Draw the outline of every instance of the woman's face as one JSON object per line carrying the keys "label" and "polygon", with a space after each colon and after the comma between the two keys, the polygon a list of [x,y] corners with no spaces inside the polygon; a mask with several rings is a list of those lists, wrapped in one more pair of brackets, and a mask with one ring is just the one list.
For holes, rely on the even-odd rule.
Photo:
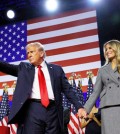
{"label": "woman's face", "polygon": [[105,47],[105,54],[110,61],[116,58],[116,56],[115,52],[108,43]]}

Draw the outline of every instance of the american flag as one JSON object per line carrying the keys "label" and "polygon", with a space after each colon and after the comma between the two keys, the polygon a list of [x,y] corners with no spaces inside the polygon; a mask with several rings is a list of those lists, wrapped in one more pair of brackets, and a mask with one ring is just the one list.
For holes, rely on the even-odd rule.
{"label": "american flag", "polygon": [[[73,104],[71,104],[71,108],[70,121],[68,125],[68,130],[69,134],[84,134],[84,130],[80,128],[80,121],[77,114],[77,110],[75,108]],[[72,83],[73,83],[72,87],[73,85],[73,90],[77,96],[79,100],[79,101],[83,106],[85,102],[84,101],[83,94],[81,88],[79,87],[79,83],[77,88],[75,81],[75,80],[74,78]]]}
{"label": "american flag", "polygon": [[87,93],[86,102],[88,100],[93,91],[93,87],[92,78],[90,76],[88,79],[88,84]]}
{"label": "american flag", "polygon": [[[99,68],[101,67],[100,56],[99,42],[98,35],[98,31],[96,15],[96,10],[94,9],[79,9],[81,10],[76,10],[70,11],[54,16],[55,15],[48,17],[42,17],[16,23],[5,26],[0,27],[0,35],[1,33],[0,42],[0,60],[6,61],[11,63],[18,64],[22,60],[26,60],[25,47],[27,43],[39,41],[40,42],[44,45],[47,54],[46,61],[49,62],[61,65],[63,68],[65,72],[67,77],[69,77],[70,76],[72,72],[80,73],[83,79],[82,86],[82,92],[86,92],[88,82],[87,81],[86,75],[86,71],[91,70],[92,70],[95,76],[93,81],[95,81],[98,69]],[[1,73],[0,74],[0,95],[2,99],[2,84],[6,82],[9,86],[10,88],[16,79],[16,77],[11,76]],[[12,102],[12,97],[14,89],[12,88],[8,89],[9,98]]]}
{"label": "american flag", "polygon": [[2,99],[0,107],[0,122],[4,117],[9,115],[10,108],[9,103],[7,90],[6,92],[4,89]]}
{"label": "american flag", "polygon": [[62,92],[62,105],[63,107],[67,107],[69,110],[71,108],[71,104],[64,94]]}
{"label": "american flag", "polygon": [[86,104],[85,103],[85,101],[82,90],[82,86],[80,80],[78,80],[78,81],[77,94],[78,94],[79,100],[82,105]]}
{"label": "american flag", "polygon": [[4,89],[2,99],[0,107],[0,126],[5,126],[10,127],[10,133],[12,134],[16,134],[17,126],[18,125],[13,124],[9,125],[7,124],[8,120],[8,117],[10,110],[9,102],[8,97],[8,91],[7,93]]}
{"label": "american flag", "polygon": [[[27,40],[27,29],[26,25],[27,26],[26,22],[20,22],[16,24],[5,25],[7,26],[0,27],[0,58],[1,61],[4,61],[12,63],[17,64],[22,60],[26,60],[26,55],[25,48]],[[2,73],[1,71],[0,73],[0,89],[2,89],[2,85],[5,83],[7,83],[8,86],[11,87],[16,79],[16,78]],[[10,90],[8,87],[9,100],[12,100],[12,96],[14,91],[14,88],[10,88]],[[0,90],[0,97],[1,95],[0,101],[2,98],[2,90]]]}

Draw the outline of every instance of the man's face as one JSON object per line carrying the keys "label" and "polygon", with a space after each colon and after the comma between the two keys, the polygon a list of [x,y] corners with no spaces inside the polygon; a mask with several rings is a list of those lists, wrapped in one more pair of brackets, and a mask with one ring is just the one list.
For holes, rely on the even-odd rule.
{"label": "man's face", "polygon": [[29,46],[27,49],[27,55],[28,59],[32,65],[33,64],[35,66],[41,65],[39,64],[43,61],[43,57],[44,53],[41,49],[41,52],[37,47],[33,46]]}

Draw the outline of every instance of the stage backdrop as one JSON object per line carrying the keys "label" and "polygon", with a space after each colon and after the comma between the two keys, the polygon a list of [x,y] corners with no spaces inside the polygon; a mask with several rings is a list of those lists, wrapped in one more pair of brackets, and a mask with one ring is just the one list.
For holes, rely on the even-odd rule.
{"label": "stage backdrop", "polygon": [[[101,66],[100,56],[99,41],[97,22],[96,9],[86,9],[82,10],[75,10],[63,13],[56,16],[37,18],[31,20],[19,22],[0,27],[0,60],[16,64],[19,64],[20,61],[26,61],[27,59],[25,49],[26,44],[32,42],[39,42],[43,44],[45,48],[47,56],[45,61],[61,65],[65,72],[67,77],[69,78],[73,72],[77,75],[81,74],[80,75],[82,82],[82,88],[83,93],[86,93],[88,86],[88,80],[86,72],[90,70],[95,75],[92,79],[94,84],[98,70]],[[14,90],[14,81],[16,81],[16,78],[0,72],[0,101],[2,100],[3,90],[3,85],[5,82],[9,86],[8,90],[8,94],[10,106],[12,102],[12,98]],[[74,81],[78,84],[77,80]]]}

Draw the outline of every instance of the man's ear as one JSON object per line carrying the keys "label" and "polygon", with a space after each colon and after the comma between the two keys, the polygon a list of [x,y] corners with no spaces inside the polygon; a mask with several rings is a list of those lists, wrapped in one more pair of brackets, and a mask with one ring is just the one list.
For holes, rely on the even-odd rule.
{"label": "man's ear", "polygon": [[40,53],[40,57],[43,57],[44,56],[44,52],[42,50]]}

